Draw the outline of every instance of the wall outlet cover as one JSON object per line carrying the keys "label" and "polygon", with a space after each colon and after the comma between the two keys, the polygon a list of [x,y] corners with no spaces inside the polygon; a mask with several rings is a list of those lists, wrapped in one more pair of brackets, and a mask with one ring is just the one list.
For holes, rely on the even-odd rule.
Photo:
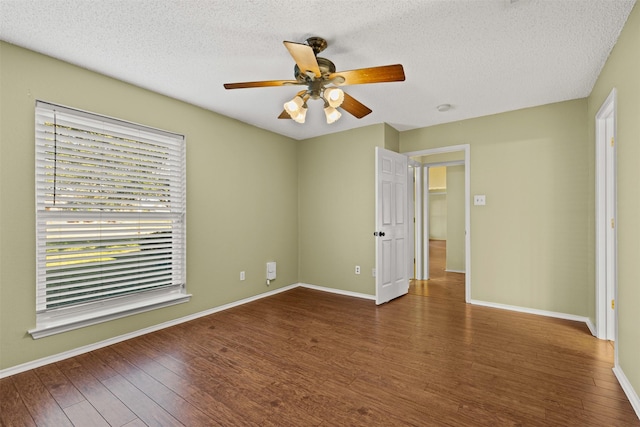
{"label": "wall outlet cover", "polygon": [[474,205],[477,206],[482,206],[486,205],[486,196],[484,195],[474,195]]}

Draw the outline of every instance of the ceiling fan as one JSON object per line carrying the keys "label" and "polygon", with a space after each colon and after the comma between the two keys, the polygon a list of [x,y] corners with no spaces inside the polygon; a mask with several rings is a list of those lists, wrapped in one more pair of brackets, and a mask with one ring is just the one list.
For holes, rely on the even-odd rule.
{"label": "ceiling fan", "polygon": [[336,72],[336,68],[332,61],[316,55],[326,49],[327,43],[325,39],[318,37],[311,37],[306,40],[307,44],[287,41],[283,42],[296,63],[294,70],[295,80],[278,80],[232,83],[224,84],[225,89],[234,89],[260,87],[297,85],[306,86],[305,90],[299,91],[292,100],[284,104],[284,109],[278,119],[292,119],[299,123],[304,123],[307,110],[307,100],[312,99],[323,99],[324,107],[327,123],[333,123],[342,115],[336,108],[341,108],[359,119],[369,114],[373,111],[343,91],[339,86],[361,84],[401,81],[405,80],[403,66],[399,64],[358,69],[340,72]]}

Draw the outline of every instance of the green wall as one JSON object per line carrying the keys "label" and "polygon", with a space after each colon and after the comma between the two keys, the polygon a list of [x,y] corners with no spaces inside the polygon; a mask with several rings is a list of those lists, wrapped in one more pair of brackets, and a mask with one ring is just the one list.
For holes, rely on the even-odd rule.
{"label": "green wall", "polygon": [[431,190],[427,193],[429,198],[428,203],[428,232],[430,240],[447,240],[448,196],[445,189],[435,190]]}
{"label": "green wall", "polygon": [[[299,255],[300,265],[299,276],[301,282],[315,285],[371,295],[375,295],[375,278],[370,274],[375,265],[375,250],[373,232],[375,225],[375,146],[384,147],[389,130],[385,130],[387,125],[379,124],[301,141],[299,147],[298,167],[299,171]],[[355,265],[361,265],[361,275],[354,275]]]}
{"label": "green wall", "polygon": [[446,269],[450,271],[465,272],[465,165],[459,165],[446,167],[447,193],[447,233],[446,256]]}
{"label": "green wall", "polygon": [[[0,369],[9,367],[114,337],[298,282],[298,227],[297,142],[293,140],[139,88],[0,41],[0,191]],[[35,327],[35,278],[34,111],[36,98],[184,134],[187,140],[187,210],[188,243],[187,292],[194,294],[190,302],[129,317],[37,340],[32,339],[27,330]],[[268,288],[265,284],[265,262],[278,261],[278,277]],[[239,282],[240,270],[246,270],[246,281]]]}
{"label": "green wall", "polygon": [[[589,204],[590,208],[590,236],[593,241],[595,198],[595,115],[613,88],[617,88],[617,199],[618,279],[618,296],[616,301],[618,312],[618,351],[619,365],[636,391],[640,393],[640,273],[638,266],[640,254],[640,76],[640,5],[636,4],[588,99],[589,161],[589,183],[592,189]],[[592,261],[589,265],[589,283],[595,283],[595,273]],[[595,307],[595,290],[592,285],[589,291],[590,306]],[[590,250],[589,262],[595,258],[594,250]],[[594,319],[595,313],[592,309],[590,316]]]}
{"label": "green wall", "polygon": [[588,248],[590,243],[587,239],[589,182],[588,178],[586,100],[582,99],[402,132],[400,136],[401,153],[445,146],[471,144],[471,194],[486,194],[487,206],[471,206],[471,248],[472,252],[471,281],[472,299],[543,310],[586,316],[589,312],[587,293],[592,289],[587,280]]}

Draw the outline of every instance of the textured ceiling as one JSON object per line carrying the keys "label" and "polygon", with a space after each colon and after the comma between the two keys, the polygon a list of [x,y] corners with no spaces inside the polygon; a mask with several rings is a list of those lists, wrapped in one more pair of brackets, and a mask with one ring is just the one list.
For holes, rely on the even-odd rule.
{"label": "textured ceiling", "polygon": [[[265,1],[219,0],[0,0],[0,39],[13,43],[296,139],[302,139],[386,121],[400,131],[528,107],[588,96],[636,0],[337,0]],[[406,82],[345,86],[347,92],[374,111],[360,121],[344,111],[341,120],[331,125],[325,124],[322,101],[310,101],[306,124],[277,119],[285,102],[299,90],[299,86],[224,90],[223,82],[293,79],[294,62],[281,41],[304,42],[309,36],[322,36],[330,45],[319,55],[333,60],[338,71],[400,63],[404,65]],[[453,109],[445,113],[437,112],[436,105],[450,103]]]}

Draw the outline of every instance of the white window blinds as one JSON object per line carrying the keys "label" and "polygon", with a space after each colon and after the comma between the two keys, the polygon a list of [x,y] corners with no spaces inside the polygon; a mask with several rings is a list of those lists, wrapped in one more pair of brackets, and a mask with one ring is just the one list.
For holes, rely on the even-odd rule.
{"label": "white window blinds", "polygon": [[138,301],[168,293],[185,292],[185,213],[186,207],[185,142],[183,136],[38,101],[36,108],[37,307],[37,313],[81,307],[84,312],[107,301],[125,302],[132,297]]}

